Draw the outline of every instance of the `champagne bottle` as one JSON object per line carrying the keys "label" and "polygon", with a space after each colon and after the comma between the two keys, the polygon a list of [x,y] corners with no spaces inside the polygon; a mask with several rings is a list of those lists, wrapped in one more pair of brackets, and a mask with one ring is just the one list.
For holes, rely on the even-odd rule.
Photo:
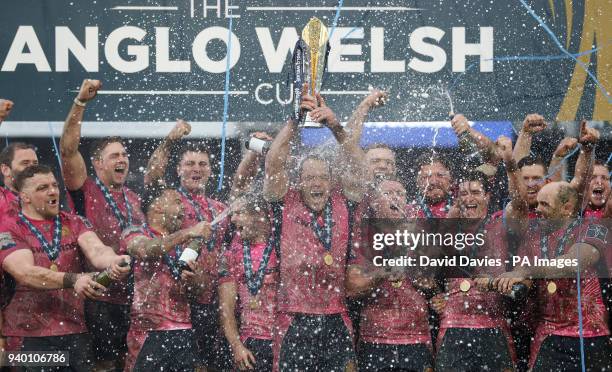
{"label": "champagne bottle", "polygon": [[473,161],[479,164],[483,164],[484,160],[478,147],[474,142],[469,133],[467,131],[462,133],[458,137],[460,150],[465,154],[466,159],[473,159]]}
{"label": "champagne bottle", "polygon": [[526,297],[528,289],[526,285],[522,283],[517,283],[512,286],[512,288],[511,292],[506,295],[508,297],[516,301],[520,301]]}
{"label": "champagne bottle", "polygon": [[250,139],[245,142],[245,145],[246,149],[253,151],[257,153],[265,156],[271,145],[271,141],[268,141],[260,139],[255,137],[251,137]]}
{"label": "champagne bottle", "polygon": [[[512,299],[513,300],[517,301],[521,301],[527,296],[528,288],[524,283],[517,283],[512,286],[512,290],[508,293],[504,293],[505,296]],[[489,292],[494,290],[493,285],[493,278],[490,278],[488,284],[488,288]]]}
{"label": "champagne bottle", "polygon": [[[105,287],[107,287],[111,284],[112,280],[110,276],[110,268],[108,268],[102,272],[98,273],[94,278],[94,282],[95,281]],[[120,267],[124,267],[128,266],[128,262],[124,260],[122,260],[119,264]]]}
{"label": "champagne bottle", "polygon": [[[466,131],[458,135],[458,142],[460,151],[465,155],[467,160],[472,160],[480,165],[485,163],[480,150],[474,141],[471,137],[468,131]],[[452,120],[455,115],[452,111],[449,114],[449,119]]]}
{"label": "champagne bottle", "polygon": [[182,273],[183,270],[191,271],[191,270],[187,263],[189,261],[195,261],[199,257],[199,253],[203,244],[206,244],[202,238],[196,238],[191,241],[183,251],[180,256],[178,260],[179,269]]}

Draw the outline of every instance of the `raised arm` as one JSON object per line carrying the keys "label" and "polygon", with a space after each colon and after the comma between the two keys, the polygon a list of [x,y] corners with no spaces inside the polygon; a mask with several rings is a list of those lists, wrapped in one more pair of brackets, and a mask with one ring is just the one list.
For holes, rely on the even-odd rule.
{"label": "raised arm", "polygon": [[360,140],[362,135],[364,124],[370,110],[385,104],[388,98],[388,94],[381,90],[373,89],[367,97],[363,99],[349,119],[346,125],[346,130],[350,138],[347,140],[356,146],[359,146]]}
{"label": "raised arm", "polygon": [[[293,118],[289,118],[286,124],[277,135],[272,143],[265,160],[264,197],[269,201],[277,201],[283,198],[288,189],[288,183],[287,164],[292,142],[298,132],[298,122],[294,121]],[[305,111],[313,111],[318,105],[315,97],[308,95],[308,84],[304,84],[302,88],[302,98],[300,107],[303,116]]]}
{"label": "raised arm", "polygon": [[562,160],[566,156],[577,146],[578,142],[577,138],[569,137],[565,137],[560,143],[556,149],[554,153],[548,168],[550,173],[548,178],[553,182],[561,181],[563,178],[564,170],[566,162]]}
{"label": "raised arm", "polygon": [[596,129],[586,127],[586,121],[583,120],[580,124],[580,132],[578,141],[581,145],[580,153],[576,163],[574,175],[570,185],[575,188],[578,194],[578,200],[583,202],[581,204],[584,208],[588,202],[589,198],[583,198],[592,174],[594,158],[594,148],[599,139],[600,135]]}
{"label": "raised arm", "polygon": [[486,160],[490,160],[496,162],[496,156],[495,145],[488,137],[471,127],[466,117],[460,113],[453,116],[451,121],[451,125],[458,138],[465,133],[467,133],[483,155]]}
{"label": "raised arm", "polygon": [[509,229],[515,233],[519,234],[523,232],[526,227],[525,221],[528,213],[528,205],[526,201],[526,192],[524,183],[520,179],[520,172],[513,157],[512,148],[512,142],[508,137],[500,136],[497,141],[496,145],[497,151],[497,157],[503,160],[505,166],[508,179],[508,190],[510,199],[510,203],[506,207],[505,214]]}
{"label": "raised arm", "polygon": [[163,179],[168,163],[169,156],[172,149],[176,144],[176,143],[191,132],[191,125],[183,120],[178,120],[174,128],[169,133],[159,146],[155,150],[148,162],[144,177],[144,182],[145,186],[155,185],[158,182]]}
{"label": "raised arm", "polygon": [[547,124],[543,116],[534,113],[526,116],[521,131],[520,131],[514,148],[513,155],[514,160],[518,163],[522,159],[530,154],[533,135],[542,131],[546,128]]}
{"label": "raised arm", "polygon": [[148,238],[144,236],[134,238],[128,243],[127,250],[128,254],[139,259],[148,259],[160,257],[164,254],[168,252],[176,246],[184,243],[190,240],[201,237],[208,239],[211,234],[211,228],[208,222],[203,221],[189,228],[183,229],[168,235],[156,238]]}
{"label": "raised arm", "polygon": [[[261,168],[261,154],[251,150],[248,150],[239,165],[233,179],[232,188],[230,192],[231,198],[235,198],[242,193],[247,192]],[[274,141],[267,133],[261,132],[254,132],[252,137],[267,141]]]}
{"label": "raised arm", "polygon": [[359,145],[351,140],[350,136],[341,125],[333,111],[326,105],[325,101],[321,95],[317,93],[317,99],[319,106],[315,110],[311,111],[310,115],[313,120],[323,124],[329,128],[338,142],[340,147],[340,168],[342,172],[340,179],[343,191],[346,197],[351,200],[360,202],[366,187],[367,173],[367,166],[365,162],[365,154]]}
{"label": "raised arm", "polygon": [[295,136],[298,131],[297,123],[290,118],[285,125],[277,135],[272,143],[265,160],[264,196],[269,201],[277,201],[283,198],[288,189],[288,183],[287,164],[290,151],[291,141]]}
{"label": "raised arm", "polygon": [[60,141],[60,151],[62,163],[62,168],[64,180],[66,187],[69,191],[77,190],[81,188],[87,177],[87,171],[84,159],[79,151],[79,146],[81,135],[81,125],[85,109],[86,103],[93,99],[101,87],[101,82],[97,80],[84,79],[79,92],[73,103],[69,113],[64,124],[63,131]]}
{"label": "raised arm", "polygon": [[18,283],[35,289],[46,290],[68,288],[73,288],[81,296],[96,299],[102,295],[99,291],[105,288],[91,279],[93,275],[84,273],[75,273],[57,272],[34,264],[34,257],[31,250],[27,249],[18,249],[6,257],[2,265],[3,270],[11,275]]}

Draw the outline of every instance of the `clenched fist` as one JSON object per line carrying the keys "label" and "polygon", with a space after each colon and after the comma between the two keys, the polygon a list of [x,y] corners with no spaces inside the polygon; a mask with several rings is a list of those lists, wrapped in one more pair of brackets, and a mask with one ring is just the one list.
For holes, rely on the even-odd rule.
{"label": "clenched fist", "polygon": [[14,104],[12,101],[4,99],[0,99],[0,122],[4,121],[4,120],[9,114]]}
{"label": "clenched fist", "polygon": [[578,139],[571,137],[565,137],[560,143],[554,153],[553,156],[558,158],[562,158],[566,156],[575,148],[578,143]]}
{"label": "clenched fist", "polygon": [[546,128],[547,124],[543,116],[535,113],[527,115],[523,123],[523,131],[529,134],[533,134],[538,133],[542,131]]}
{"label": "clenched fist", "polygon": [[579,138],[578,142],[583,146],[583,149],[588,151],[592,149],[595,144],[599,141],[600,135],[596,129],[587,127],[586,124],[587,124],[586,120],[582,120],[580,124],[580,131]]}
{"label": "clenched fist", "polygon": [[172,141],[176,141],[181,139],[183,137],[190,134],[191,130],[191,125],[185,121],[181,119],[179,119],[176,124],[175,126],[168,135],[168,139]]}
{"label": "clenched fist", "polygon": [[77,99],[82,102],[87,102],[93,99],[101,88],[102,84],[100,80],[85,79],[82,84],[78,94]]}
{"label": "clenched fist", "polygon": [[369,95],[364,99],[364,103],[366,103],[370,108],[381,107],[379,106],[384,106],[388,100],[388,93],[382,90],[381,90],[375,88],[371,89]]}

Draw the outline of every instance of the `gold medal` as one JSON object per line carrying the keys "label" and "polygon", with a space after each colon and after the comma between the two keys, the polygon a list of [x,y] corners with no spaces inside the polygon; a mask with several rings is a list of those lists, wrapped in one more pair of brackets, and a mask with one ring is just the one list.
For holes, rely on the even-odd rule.
{"label": "gold medal", "polygon": [[547,290],[550,294],[554,294],[557,290],[557,286],[556,283],[551,281],[552,282],[549,282],[547,286]]}
{"label": "gold medal", "polygon": [[460,289],[463,293],[464,292],[470,291],[469,290],[471,286],[470,282],[467,280],[463,280],[460,284]]}
{"label": "gold medal", "polygon": [[331,266],[333,263],[333,257],[330,253],[326,253],[323,258],[325,264],[329,266]]}
{"label": "gold medal", "polygon": [[252,297],[249,303],[249,306],[251,310],[255,310],[255,309],[259,308],[259,303],[257,299],[257,297]]}
{"label": "gold medal", "polygon": [[395,281],[391,282],[392,286],[395,288],[399,288],[403,285],[403,281],[401,280],[397,280],[399,281]]}
{"label": "gold medal", "polygon": [[51,264],[49,269],[52,271],[57,272],[58,270],[58,266],[54,263]]}

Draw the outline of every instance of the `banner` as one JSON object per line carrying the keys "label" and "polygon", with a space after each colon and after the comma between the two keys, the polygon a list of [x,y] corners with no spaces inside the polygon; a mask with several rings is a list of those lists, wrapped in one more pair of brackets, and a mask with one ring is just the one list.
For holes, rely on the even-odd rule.
{"label": "banner", "polygon": [[[287,84],[292,51],[301,29],[313,15],[319,17],[331,30],[331,50],[322,93],[344,122],[372,85],[390,91],[389,104],[377,112],[370,121],[405,122],[445,120],[452,106],[472,120],[487,121],[521,120],[528,113],[537,112],[552,120],[611,120],[610,73],[612,31],[609,26],[612,4],[607,0],[577,1],[546,0],[474,1],[350,1],[339,7],[335,1],[316,1],[142,0],[75,1],[71,0],[23,0],[4,7],[0,13],[0,95],[17,103],[10,121],[62,121],[83,78],[101,78],[104,88],[92,105],[87,120],[110,122],[168,122],[180,117],[197,122],[218,122],[222,120],[226,63],[231,67],[229,90],[229,122],[282,122],[291,114],[292,88]],[[232,33],[228,31],[229,17],[233,17]]]}

